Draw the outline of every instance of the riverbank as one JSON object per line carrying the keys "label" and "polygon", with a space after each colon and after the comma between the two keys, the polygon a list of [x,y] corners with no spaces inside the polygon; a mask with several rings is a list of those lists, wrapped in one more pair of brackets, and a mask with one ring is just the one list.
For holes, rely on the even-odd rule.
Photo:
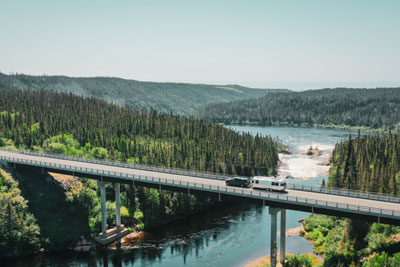
{"label": "riverbank", "polygon": [[[269,266],[270,260],[270,255],[265,255],[267,256],[260,257],[247,263],[242,266],[244,267],[264,267]],[[312,263],[312,267],[313,266],[319,265],[323,263],[323,258],[312,253],[306,253],[299,255],[292,254],[286,253],[286,257],[290,256],[293,257],[304,257],[309,258]],[[286,237],[296,236],[300,236],[304,237],[307,233],[305,230],[303,225],[297,227],[288,229],[286,231]],[[278,261],[277,266],[282,266],[280,262],[279,263]],[[305,221],[302,219],[298,221],[301,222]],[[278,260],[279,258],[279,252],[277,258]],[[279,231],[278,234],[279,236]]]}
{"label": "riverbank", "polygon": [[[252,261],[244,265],[243,267],[263,267],[270,266],[270,255],[269,255],[262,257]],[[307,257],[311,260],[312,264],[312,266],[315,266],[323,263],[323,259],[314,255],[315,254],[307,253],[305,254],[304,254],[301,256]],[[277,267],[282,267],[282,265],[278,259],[277,265]],[[295,256],[297,255],[290,254],[286,254],[286,258],[288,256]],[[279,259],[279,253],[276,258]]]}
{"label": "riverbank", "polygon": [[262,125],[264,124],[257,122],[253,122],[245,121],[240,124],[239,123],[235,123],[223,124],[225,126],[248,126],[271,127],[282,127],[305,128],[315,128],[328,129],[341,130],[352,131],[356,132],[359,131],[365,133],[389,133],[389,130],[382,128],[372,128],[364,126],[336,125],[338,124],[312,124],[312,125],[304,123],[297,124],[291,123],[274,123],[270,125]]}

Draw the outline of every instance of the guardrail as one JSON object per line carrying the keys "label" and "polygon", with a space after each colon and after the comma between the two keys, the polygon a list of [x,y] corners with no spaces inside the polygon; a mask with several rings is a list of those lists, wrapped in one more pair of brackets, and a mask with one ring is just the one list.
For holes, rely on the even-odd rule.
{"label": "guardrail", "polygon": [[[20,151],[0,149],[0,151],[10,152],[22,154],[59,159],[82,162],[97,164],[141,170],[165,173],[175,174],[195,177],[218,180],[225,180],[234,176],[232,175],[211,173],[196,171],[191,171],[175,168],[168,168],[139,164],[129,164],[116,161],[92,159],[65,155],[30,151],[24,150]],[[374,193],[330,187],[327,188],[295,184],[287,183],[287,189],[297,190],[320,193],[343,196],[355,197],[356,198],[375,200],[396,203],[400,203],[400,197],[394,195]]]}
{"label": "guardrail", "polygon": [[288,189],[304,191],[320,193],[335,195],[366,199],[382,201],[394,203],[400,203],[400,197],[393,195],[383,194],[379,194],[373,193],[354,190],[334,188],[328,187],[316,187],[304,185],[295,184],[291,184],[287,183],[287,187]]}
{"label": "guardrail", "polygon": [[108,177],[128,180],[133,181],[144,181],[155,184],[172,186],[190,189],[194,189],[211,192],[259,199],[279,202],[332,210],[362,214],[373,216],[390,218],[395,219],[400,219],[400,211],[396,210],[383,209],[365,206],[356,205],[315,199],[290,196],[283,194],[260,191],[256,191],[249,189],[243,189],[225,186],[224,185],[220,186],[209,184],[184,181],[175,179],[136,175],[125,172],[108,171],[103,169],[84,168],[66,164],[58,164],[35,160],[30,160],[0,155],[0,159],[2,159],[10,162],[19,163],[41,167],[55,168],[72,172],[77,171],[88,174],[95,175],[103,175]]}
{"label": "guardrail", "polygon": [[28,155],[44,157],[74,161],[106,165],[111,166],[142,170],[159,172],[164,173],[168,173],[189,176],[218,180],[224,180],[228,178],[233,177],[233,175],[222,174],[218,174],[206,172],[198,171],[190,171],[178,168],[172,168],[158,167],[149,165],[137,164],[132,164],[124,163],[116,161],[108,160],[102,160],[94,159],[79,157],[70,156],[59,154],[45,153],[41,152],[21,150],[21,151],[2,149],[0,151],[10,152]]}

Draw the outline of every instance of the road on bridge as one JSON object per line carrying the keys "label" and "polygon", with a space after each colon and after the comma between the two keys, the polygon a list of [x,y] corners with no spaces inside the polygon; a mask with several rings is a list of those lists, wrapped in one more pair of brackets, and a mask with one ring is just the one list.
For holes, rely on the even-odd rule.
{"label": "road on bridge", "polygon": [[[49,163],[74,166],[78,168],[84,168],[109,172],[126,173],[135,175],[155,177],[171,180],[194,183],[201,183],[208,186],[208,185],[224,187],[226,186],[224,181],[205,178],[194,177],[190,176],[151,171],[120,167],[98,164],[76,161],[61,159],[32,155],[28,155],[10,151],[0,151],[0,156],[9,157],[33,161],[41,161]],[[372,207],[380,209],[386,209],[400,212],[400,204],[381,201],[368,199],[364,199],[346,196],[332,195],[323,193],[295,190],[289,189],[285,192],[275,194],[283,194],[287,196],[294,197],[333,202],[345,204]],[[252,190],[257,192],[260,191],[252,188],[246,189],[245,187],[244,191],[248,191]]]}

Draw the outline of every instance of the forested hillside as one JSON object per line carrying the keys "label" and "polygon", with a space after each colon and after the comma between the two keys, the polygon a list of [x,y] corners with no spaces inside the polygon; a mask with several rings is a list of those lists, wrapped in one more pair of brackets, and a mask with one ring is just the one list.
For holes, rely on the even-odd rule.
{"label": "forested hillside", "polygon": [[[93,158],[110,159],[128,162],[241,175],[275,174],[278,162],[277,143],[272,138],[240,134],[216,124],[196,119],[153,112],[134,111],[126,107],[120,107],[95,98],[86,98],[70,94],[47,91],[0,89],[0,146],[11,149],[28,149]],[[74,237],[99,232],[101,224],[99,192],[96,182],[89,179],[80,179],[78,187],[70,189],[62,200],[58,195],[58,202],[70,201],[70,204],[58,204],[54,199],[47,201],[37,196],[49,188],[52,179],[45,174],[16,168],[15,172],[23,189],[24,196],[31,202],[29,211],[25,210],[20,216],[29,216],[31,210],[36,217],[42,234],[39,239],[40,246],[50,249],[70,247]],[[216,204],[211,198],[146,188],[121,185],[122,222],[128,227],[139,230],[152,227],[178,219]],[[64,217],[69,215],[86,220],[86,227],[63,228],[64,224],[55,222],[52,210],[56,210],[62,205],[70,207],[72,211],[63,208]],[[8,208],[0,208],[0,220],[5,226],[19,223],[20,218],[16,216],[8,216]],[[108,220],[111,225],[115,216],[115,203],[112,194],[107,197]],[[1,192],[7,189],[5,180],[0,178],[0,202],[3,202]],[[29,253],[37,250],[39,244],[35,243],[24,252]],[[4,227],[0,231],[0,237],[9,236]],[[7,239],[3,246],[11,246],[14,239]],[[72,232],[60,236],[64,230]],[[21,251],[16,251],[14,255],[21,255]]]}
{"label": "forested hillside", "polygon": [[185,115],[190,114],[203,105],[211,103],[231,101],[241,99],[254,98],[259,97],[271,92],[284,91],[280,90],[253,89],[235,85],[212,85],[180,83],[167,83],[145,82],[116,78],[104,77],[82,78],[77,78],[62,76],[34,76],[18,74],[16,75],[7,75],[0,73],[0,87],[12,89],[52,90],[62,92],[71,92],[78,95],[87,96],[94,96],[115,103],[140,110],[149,110],[153,109],[161,112]]}
{"label": "forested hillside", "polygon": [[199,111],[198,115],[203,118],[217,122],[229,124],[291,125],[296,126],[324,126],[337,127],[341,126],[354,127],[364,127],[367,129],[400,129],[400,88],[360,89],[352,89],[339,88],[333,89],[312,90],[301,92],[280,93],[270,94],[260,98],[226,103],[212,104],[208,105]]}
{"label": "forested hillside", "polygon": [[354,140],[350,135],[349,139],[336,145],[332,155],[332,167],[330,171],[329,184],[330,186],[347,188],[372,192],[376,192],[392,194],[400,194],[400,136],[397,134],[389,135],[369,135],[357,136]]}
{"label": "forested hillside", "polygon": [[[319,215],[315,215],[306,219],[304,225],[307,232],[306,237],[314,242],[314,252],[324,255],[324,266],[399,266],[400,262],[400,227],[347,219],[337,218]],[[336,145],[331,158],[331,166],[328,186],[338,187],[373,192],[400,194],[400,137],[397,133],[389,135],[359,135],[355,138],[349,137],[349,139]]]}
{"label": "forested hillside", "polygon": [[[70,94],[45,91],[32,91],[0,90],[0,132],[3,138],[12,140],[17,147],[23,147],[29,149],[46,145],[45,140],[56,135],[70,134],[78,140],[79,145],[89,150],[99,146],[107,151],[101,156],[124,161],[181,168],[246,175],[261,174],[275,171],[278,158],[276,150],[276,145],[272,138],[255,136],[248,134],[239,134],[222,126],[200,120],[163,114],[154,111],[149,113],[116,106],[94,98],[86,98]],[[54,145],[49,147],[53,152],[64,153],[67,147]],[[74,151],[68,151],[73,154],[80,154]]]}

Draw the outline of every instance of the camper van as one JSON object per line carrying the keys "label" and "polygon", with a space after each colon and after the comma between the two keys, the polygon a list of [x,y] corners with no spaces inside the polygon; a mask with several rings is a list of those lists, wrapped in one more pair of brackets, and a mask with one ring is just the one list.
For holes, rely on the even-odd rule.
{"label": "camper van", "polygon": [[286,189],[286,181],[282,180],[278,180],[278,179],[274,177],[257,176],[252,179],[252,187],[255,189],[264,189],[272,191],[285,191]]}

